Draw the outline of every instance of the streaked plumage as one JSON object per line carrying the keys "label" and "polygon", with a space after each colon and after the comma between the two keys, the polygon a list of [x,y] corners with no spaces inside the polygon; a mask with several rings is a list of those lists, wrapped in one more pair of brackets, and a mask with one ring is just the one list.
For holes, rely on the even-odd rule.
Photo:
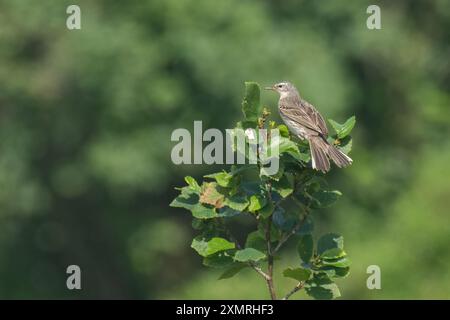
{"label": "streaked plumage", "polygon": [[318,171],[326,172],[330,170],[330,164],[329,159],[332,159],[338,167],[346,167],[352,163],[352,159],[339,150],[333,145],[329,144],[327,140],[328,134],[328,130],[325,121],[318,111],[309,103],[301,98],[296,88],[290,82],[283,82],[266,89],[276,90],[280,95],[280,99],[278,104],[280,115],[283,120],[293,134],[297,135],[299,138],[308,140],[311,152],[312,167]]}

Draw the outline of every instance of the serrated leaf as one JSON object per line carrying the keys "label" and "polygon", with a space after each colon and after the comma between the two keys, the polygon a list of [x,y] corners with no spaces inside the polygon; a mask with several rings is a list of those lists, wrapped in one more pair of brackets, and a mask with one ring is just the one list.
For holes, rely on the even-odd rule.
{"label": "serrated leaf", "polygon": [[335,131],[338,138],[341,139],[349,135],[353,128],[356,122],[356,120],[355,116],[353,116],[348,119],[345,123],[341,124],[331,119],[328,120],[329,122],[332,126]]}
{"label": "serrated leaf", "polygon": [[326,300],[333,299],[337,298],[341,296],[339,289],[335,283],[324,274],[315,274],[313,278],[307,281],[305,285],[305,289],[306,293],[315,299],[322,300]]}
{"label": "serrated leaf", "polygon": [[350,267],[340,268],[332,266],[324,266],[317,269],[318,272],[322,272],[326,274],[329,278],[342,278],[346,277],[349,273]]}
{"label": "serrated leaf", "polygon": [[305,281],[309,279],[311,275],[311,271],[307,269],[299,268],[291,269],[293,268],[288,268],[283,271],[283,275],[284,277],[288,277],[296,280],[300,282],[303,281]]}
{"label": "serrated leaf", "polygon": [[199,219],[209,219],[218,217],[218,215],[214,208],[209,207],[205,206],[200,203],[195,204],[191,209],[192,216]]}
{"label": "serrated leaf", "polygon": [[334,259],[322,259],[321,263],[325,266],[332,266],[340,268],[345,268],[350,266],[351,264],[351,260],[346,257],[342,257],[344,258]]}
{"label": "serrated leaf", "polygon": [[247,262],[251,261],[255,262],[265,258],[267,256],[262,252],[253,248],[244,248],[246,249],[236,251],[235,255],[234,257],[235,261],[243,262]]}
{"label": "serrated leaf", "polygon": [[184,178],[189,187],[195,192],[199,193],[201,190],[201,188],[197,182],[194,178],[190,176],[187,176]]}
{"label": "serrated leaf", "polygon": [[304,263],[309,263],[313,255],[313,247],[314,247],[312,235],[311,234],[307,234],[300,237],[297,248],[298,253],[301,259]]}
{"label": "serrated leaf", "polygon": [[222,171],[224,172],[220,172],[207,175],[203,176],[206,178],[210,178],[215,179],[217,183],[219,186],[227,188],[228,187],[232,187],[234,184],[234,179],[233,181],[234,176],[232,174]]}
{"label": "serrated leaf", "polygon": [[246,267],[247,267],[247,265],[242,263],[235,263],[231,266],[224,272],[222,274],[218,279],[221,280],[230,278],[237,274],[239,272]]}
{"label": "serrated leaf", "polygon": [[268,218],[273,212],[275,207],[274,208],[274,204],[270,201],[268,201],[266,205],[258,211],[259,215],[260,215],[264,218]]}
{"label": "serrated leaf", "polygon": [[280,181],[273,181],[272,184],[272,190],[276,192],[283,198],[285,198],[289,196],[293,192],[294,188],[294,183],[293,178],[291,174],[285,174],[278,180]]}
{"label": "serrated leaf", "polygon": [[217,252],[236,248],[235,247],[235,244],[225,239],[219,237],[215,237],[208,240],[202,237],[195,237],[192,242],[191,247],[198,252],[199,255],[206,257],[211,255]]}
{"label": "serrated leaf", "polygon": [[234,196],[229,196],[225,198],[224,203],[227,207],[228,206],[233,209],[241,212],[245,210],[248,206],[249,205],[249,201],[245,196],[241,195],[232,195]]}
{"label": "serrated leaf", "polygon": [[169,206],[174,207],[184,208],[190,210],[199,202],[199,197],[198,192],[194,191],[191,187],[187,186],[180,189],[180,195],[179,195],[171,202]]}
{"label": "serrated leaf", "polygon": [[327,259],[337,259],[345,257],[346,255],[345,251],[340,248],[336,248],[329,249],[325,251],[321,254],[321,257]]}
{"label": "serrated leaf", "polygon": [[317,249],[319,255],[321,255],[328,250],[336,248],[343,250],[344,250],[344,240],[342,236],[338,234],[333,233],[329,233],[324,235],[318,240]]}
{"label": "serrated leaf", "polygon": [[294,227],[297,221],[298,221],[298,217],[295,216],[285,212],[285,210],[281,207],[276,207],[273,213],[272,217],[272,221],[274,225],[278,228],[283,231],[291,231]]}
{"label": "serrated leaf", "polygon": [[328,207],[335,203],[342,195],[341,191],[335,190],[321,190],[317,192],[316,192],[311,195],[313,199],[313,201],[311,205],[311,208],[315,209]]}
{"label": "serrated leaf", "polygon": [[267,204],[267,202],[266,198],[261,195],[257,194],[258,195],[252,195],[250,198],[250,203],[248,207],[248,209],[250,212],[254,213],[259,210]]}
{"label": "serrated leaf", "polygon": [[217,217],[231,217],[236,216],[240,214],[241,214],[241,212],[233,209],[229,207],[225,206],[217,210]]}
{"label": "serrated leaf", "polygon": [[260,95],[260,88],[258,84],[254,82],[245,82],[245,95],[242,104],[242,109],[244,116],[247,121],[256,122],[261,112]]}
{"label": "serrated leaf", "polygon": [[228,267],[234,263],[233,258],[226,252],[222,251],[208,256],[203,258],[203,265],[214,268],[223,268]]}
{"label": "serrated leaf", "polygon": [[265,240],[262,236],[259,231],[254,231],[249,234],[248,234],[245,245],[246,248],[254,248],[262,252],[266,251],[267,249],[267,244]]}

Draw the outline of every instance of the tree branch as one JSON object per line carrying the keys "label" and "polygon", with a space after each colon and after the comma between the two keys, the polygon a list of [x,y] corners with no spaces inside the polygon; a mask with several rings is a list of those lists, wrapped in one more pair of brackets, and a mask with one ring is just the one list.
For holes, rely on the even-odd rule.
{"label": "tree branch", "polygon": [[288,293],[286,295],[282,300],[288,300],[293,294],[302,289],[305,283],[302,281],[303,282],[298,282],[298,284]]}

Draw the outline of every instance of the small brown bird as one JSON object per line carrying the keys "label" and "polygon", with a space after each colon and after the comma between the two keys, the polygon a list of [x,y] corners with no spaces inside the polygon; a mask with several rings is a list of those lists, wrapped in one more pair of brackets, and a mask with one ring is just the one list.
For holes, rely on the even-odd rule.
{"label": "small brown bird", "polygon": [[295,87],[290,82],[282,82],[266,88],[280,93],[280,97],[278,105],[280,116],[288,127],[290,131],[300,138],[308,140],[310,147],[312,164],[312,168],[324,172],[328,172],[330,168],[329,158],[333,160],[338,167],[346,167],[352,163],[352,159],[338,149],[327,141],[328,131],[326,124],[323,118],[315,108],[309,103],[301,98],[299,93]]}

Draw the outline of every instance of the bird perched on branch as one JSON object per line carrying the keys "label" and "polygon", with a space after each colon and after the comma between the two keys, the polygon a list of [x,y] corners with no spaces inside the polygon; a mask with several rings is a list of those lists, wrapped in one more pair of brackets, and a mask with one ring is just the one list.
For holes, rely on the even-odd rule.
{"label": "bird perched on branch", "polygon": [[332,159],[339,168],[346,167],[352,163],[352,159],[338,149],[327,141],[328,131],[325,121],[318,111],[309,103],[301,98],[299,93],[295,87],[289,82],[283,82],[275,84],[271,87],[266,87],[266,89],[278,92],[280,95],[278,106],[280,115],[282,119],[288,127],[290,131],[301,139],[305,139],[309,142],[311,154],[312,168],[327,173],[330,169],[330,164],[329,159]]}

